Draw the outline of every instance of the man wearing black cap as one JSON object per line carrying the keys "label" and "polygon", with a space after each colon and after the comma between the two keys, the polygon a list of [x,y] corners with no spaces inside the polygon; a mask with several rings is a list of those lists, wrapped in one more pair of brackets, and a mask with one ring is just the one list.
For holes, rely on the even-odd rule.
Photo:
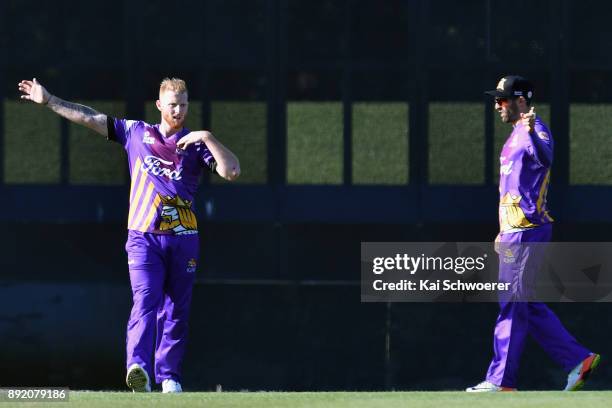
{"label": "man wearing black cap", "polygon": [[500,232],[496,239],[496,248],[500,255],[499,280],[511,285],[511,294],[500,299],[500,311],[494,331],[494,356],[490,364],[485,381],[465,391],[472,392],[516,391],[519,362],[527,335],[531,335],[555,361],[569,372],[566,391],[580,390],[592,371],[599,363],[600,357],[579,344],[563,326],[554,313],[543,303],[530,301],[534,296],[531,284],[542,262],[542,251],[525,243],[550,241],[553,220],[548,212],[546,199],[553,156],[553,139],[550,131],[530,106],[534,92],[532,84],[521,76],[506,76],[500,80],[495,90],[485,92],[495,98],[495,107],[503,122],[513,124],[513,130],[503,147],[500,159],[500,195],[499,214]]}

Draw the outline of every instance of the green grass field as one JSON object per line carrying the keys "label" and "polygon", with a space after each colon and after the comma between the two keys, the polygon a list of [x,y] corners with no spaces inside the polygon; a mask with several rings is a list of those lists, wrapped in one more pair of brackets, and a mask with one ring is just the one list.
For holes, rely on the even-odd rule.
{"label": "green grass field", "polygon": [[[408,183],[409,105],[403,102],[354,102],[353,107],[352,136],[353,184],[404,185]],[[289,101],[287,105],[287,179],[289,184],[341,184],[343,163],[343,115],[341,102],[301,102]],[[448,102],[430,102],[429,107],[429,183],[434,184],[478,185],[484,183],[484,105],[480,103]],[[12,184],[57,184],[60,180],[60,119],[42,107],[20,101],[5,100],[4,147],[5,182]],[[213,101],[211,107],[211,129],[241,160],[242,174],[238,183],[256,184],[267,183],[267,108],[264,102]],[[600,104],[571,104],[570,109],[570,182],[577,184],[612,185],[612,136],[610,132],[612,105]],[[120,185],[126,183],[127,175],[125,156],[120,146],[106,142],[103,137],[76,125],[69,125],[69,181],[74,184]],[[504,141],[511,130],[510,126],[502,123],[495,113],[493,172],[494,181],[498,179],[498,156]],[[126,106],[121,102],[86,100],[81,102],[113,115],[123,116]],[[193,129],[201,128],[200,102],[191,101],[187,126]],[[156,123],[160,118],[152,100],[145,104],[145,120]],[[546,104],[536,104],[536,112],[550,124],[550,107]],[[222,179],[213,177],[212,183],[222,183]]]}
{"label": "green grass field", "polygon": [[[229,407],[260,408],[419,408],[457,407],[462,408],[511,408],[547,408],[560,408],[581,406],[590,408],[609,407],[612,401],[612,391],[567,393],[559,392],[527,392],[484,394],[469,394],[462,392],[314,392],[303,393],[259,392],[186,393],[171,395],[158,393],[146,394],[135,394],[124,392],[82,392],[71,392],[69,403],[52,403],[46,404],[57,408],[67,406],[106,407],[110,406],[114,408],[143,406],[229,408]],[[30,405],[42,405],[38,403],[25,404],[21,403],[13,404],[1,403],[4,408],[12,405],[22,407]]]}

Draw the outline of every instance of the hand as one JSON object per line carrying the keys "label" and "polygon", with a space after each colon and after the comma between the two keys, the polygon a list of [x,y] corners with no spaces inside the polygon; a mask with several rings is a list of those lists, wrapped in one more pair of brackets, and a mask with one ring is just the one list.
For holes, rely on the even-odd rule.
{"label": "hand", "polygon": [[47,104],[51,97],[51,95],[34,77],[32,81],[28,80],[22,80],[18,85],[18,89],[22,92],[21,99],[25,99],[40,104]]}
{"label": "hand", "polygon": [[205,131],[199,131],[195,132],[191,132],[180,139],[177,143],[177,148],[182,150],[186,150],[190,145],[198,143],[204,142],[204,138],[206,137],[209,132]]}
{"label": "hand", "polygon": [[534,107],[531,107],[530,111],[527,113],[521,113],[520,115],[521,119],[521,123],[528,128],[529,133],[533,133],[535,129],[535,118],[536,116]]}

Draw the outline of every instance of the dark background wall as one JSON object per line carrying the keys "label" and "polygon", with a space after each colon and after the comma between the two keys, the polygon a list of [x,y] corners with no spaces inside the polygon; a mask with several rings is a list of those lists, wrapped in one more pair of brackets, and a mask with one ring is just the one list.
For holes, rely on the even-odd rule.
{"label": "dark background wall", "polygon": [[[295,224],[275,227],[264,224],[207,223],[202,227],[202,263],[194,293],[189,347],[184,365],[186,389],[213,390],[218,383],[226,390],[369,390],[402,389],[421,390],[458,389],[482,377],[491,355],[491,335],[497,308],[495,304],[361,304],[358,276],[359,242],[369,240],[437,240],[450,239],[477,240],[495,231],[488,226],[459,224],[403,225],[383,225]],[[123,389],[125,327],[131,305],[125,255],[121,249],[125,232],[121,224],[14,225],[15,234],[2,242],[8,256],[2,258],[0,333],[4,373],[0,381],[7,385],[68,385],[74,388],[99,389]],[[606,333],[612,332],[609,303],[551,305],[570,330],[584,343],[605,356],[612,352]],[[520,384],[521,389],[555,389],[563,387],[566,375],[531,341],[525,353]],[[610,225],[567,225],[556,229],[556,237],[605,238]],[[596,389],[606,388],[611,373],[605,364],[591,384]],[[237,255],[234,246],[244,248]]]}
{"label": "dark background wall", "polygon": [[[492,1],[284,1],[280,0],[180,2],[172,11],[154,2],[117,0],[95,4],[68,1],[40,2],[36,7],[17,1],[0,2],[0,121],[0,218],[5,228],[0,244],[0,385],[67,385],[73,388],[123,389],[124,330],[130,307],[130,292],[124,250],[128,186],[121,153],[94,144],[92,159],[116,160],[118,171],[105,182],[78,180],[76,131],[64,121],[32,131],[25,128],[43,114],[14,114],[17,81],[37,75],[53,92],[67,99],[97,100],[100,105],[122,101],[124,116],[142,119],[162,77],[173,74],[187,79],[200,126],[210,128],[218,101],[262,103],[265,121],[260,140],[233,139],[249,178],[257,169],[260,178],[228,186],[204,175],[197,202],[203,260],[194,294],[190,343],[184,369],[186,389],[212,389],[219,383],[226,389],[309,390],[458,389],[481,379],[491,354],[491,334],[496,312],[495,304],[361,304],[358,283],[359,244],[363,241],[490,241],[496,234],[496,117],[481,91],[494,87],[499,77],[512,71],[531,77],[538,90],[538,101],[549,106],[549,121],[557,144],[550,202],[557,221],[556,241],[610,241],[612,191],[605,117],[612,95],[607,2],[556,0],[513,3],[521,18],[505,4]],[[340,103],[338,178],[331,182],[296,182],[292,175],[291,102]],[[386,167],[385,150],[365,163],[357,161],[355,107],[358,102],[401,102],[410,107],[404,123],[408,137],[398,182],[360,182],[355,167]],[[476,104],[480,146],[457,162],[438,157],[458,147],[450,143],[434,151],[437,117],[432,118],[431,105],[445,103]],[[580,340],[605,356],[612,354],[607,338],[612,331],[609,304],[557,304],[552,306]],[[562,388],[565,376],[531,343],[522,362],[521,389]],[[599,137],[586,150],[594,162],[572,181],[573,168],[584,168],[584,160],[571,161],[580,141],[570,119],[595,120],[592,130]],[[478,181],[436,182],[432,174],[439,162],[442,174],[458,172],[456,164],[476,163]],[[17,141],[33,141],[33,150],[52,139],[56,149],[35,157]],[[575,104],[602,107],[602,115],[578,117],[570,110]],[[445,136],[461,138],[464,131],[452,131],[462,115],[448,117]],[[612,373],[604,366],[592,386],[605,389]],[[41,163],[53,155],[52,177]],[[310,170],[326,174],[318,165]]]}

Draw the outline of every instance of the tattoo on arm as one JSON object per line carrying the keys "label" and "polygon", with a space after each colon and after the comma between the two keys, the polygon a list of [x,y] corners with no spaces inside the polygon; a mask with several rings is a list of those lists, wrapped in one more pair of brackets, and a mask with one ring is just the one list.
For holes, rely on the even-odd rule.
{"label": "tattoo on arm", "polygon": [[99,112],[94,109],[87,106],[62,100],[62,99],[52,96],[46,105],[57,114],[73,122],[87,127],[105,136],[107,136],[106,115]]}
{"label": "tattoo on arm", "polygon": [[98,112],[91,108],[86,106],[66,101],[56,98],[54,98],[56,103],[54,105],[58,108],[53,110],[58,111],[73,111],[83,115],[87,115],[92,116],[98,114]]}

